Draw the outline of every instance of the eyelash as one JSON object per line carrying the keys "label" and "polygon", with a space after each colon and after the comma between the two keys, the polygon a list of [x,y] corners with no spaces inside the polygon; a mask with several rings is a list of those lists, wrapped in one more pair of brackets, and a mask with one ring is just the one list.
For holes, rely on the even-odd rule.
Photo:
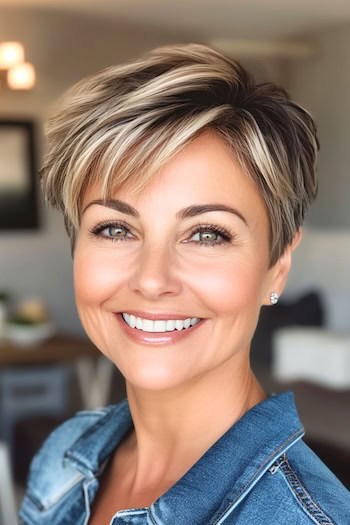
{"label": "eyelash", "polygon": [[101,239],[106,239],[114,242],[119,241],[123,241],[127,240],[127,237],[121,237],[119,238],[106,235],[102,234],[103,230],[113,227],[118,228],[122,228],[126,230],[128,232],[130,232],[128,225],[122,221],[116,221],[118,222],[110,221],[106,221],[98,224],[93,228],[90,231],[90,233],[97,237]]}
{"label": "eyelash", "polygon": [[[202,246],[217,246],[225,244],[228,244],[234,240],[235,234],[219,226],[210,224],[199,224],[191,230],[190,238],[199,233],[208,232],[218,234],[222,239],[219,241],[185,241],[188,242],[193,242]],[[109,240],[113,242],[124,241],[128,240],[128,236],[122,237],[114,237],[102,234],[103,230],[113,227],[125,229],[127,234],[131,232],[128,225],[122,221],[111,222],[110,220],[102,223],[97,224],[94,228],[90,230],[90,233],[99,238]]]}
{"label": "eyelash", "polygon": [[210,224],[199,224],[191,230],[190,237],[198,233],[208,232],[213,233],[220,235],[222,239],[219,241],[191,241],[197,243],[202,246],[217,246],[225,244],[229,244],[234,239],[235,235],[224,228],[216,225]]}

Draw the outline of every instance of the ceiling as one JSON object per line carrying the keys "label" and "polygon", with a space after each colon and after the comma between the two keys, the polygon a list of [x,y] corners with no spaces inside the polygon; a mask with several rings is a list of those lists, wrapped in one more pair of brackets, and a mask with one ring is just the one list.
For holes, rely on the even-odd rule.
{"label": "ceiling", "polygon": [[0,5],[12,6],[41,7],[77,12],[129,22],[192,34],[205,39],[228,38],[266,39],[289,38],[310,33],[326,27],[350,21],[350,0],[182,0],[0,0]]}

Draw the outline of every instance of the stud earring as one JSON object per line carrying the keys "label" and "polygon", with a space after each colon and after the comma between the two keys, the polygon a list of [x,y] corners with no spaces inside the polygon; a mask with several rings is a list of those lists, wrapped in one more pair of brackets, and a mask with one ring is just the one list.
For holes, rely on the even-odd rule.
{"label": "stud earring", "polygon": [[271,305],[275,305],[278,302],[279,298],[278,294],[275,292],[271,292],[270,297],[270,301]]}

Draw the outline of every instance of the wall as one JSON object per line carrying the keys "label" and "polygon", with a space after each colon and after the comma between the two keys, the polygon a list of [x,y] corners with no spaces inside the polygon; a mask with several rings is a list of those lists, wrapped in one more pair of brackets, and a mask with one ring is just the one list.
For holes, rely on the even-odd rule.
{"label": "wall", "polygon": [[[36,65],[37,77],[37,87],[30,93],[0,92],[0,119],[6,116],[35,119],[37,126],[39,163],[43,152],[42,125],[49,114],[52,104],[65,89],[84,76],[104,67],[130,59],[155,46],[185,40],[183,36],[141,27],[129,26],[124,23],[101,21],[91,18],[51,11],[0,8],[0,40],[21,40],[25,46],[27,59]],[[41,202],[42,227],[39,231],[24,233],[0,232],[0,290],[6,289],[11,292],[15,301],[25,297],[38,296],[44,300],[59,329],[67,333],[78,334],[82,333],[74,304],[71,262],[68,240],[65,233],[61,216],[56,212],[47,210]]]}
{"label": "wall", "polygon": [[287,86],[293,97],[307,108],[315,115],[319,128],[319,135],[321,146],[319,162],[319,177],[320,183],[318,199],[311,211],[308,221],[309,226],[319,227],[349,229],[350,223],[349,197],[350,193],[350,149],[349,145],[350,117],[349,89],[350,83],[350,25],[327,30],[314,36],[318,51],[316,56],[309,60],[296,62],[290,65],[288,75]]}
{"label": "wall", "polygon": [[319,183],[319,193],[316,201],[312,206],[306,220],[307,227],[301,244],[294,255],[294,260],[285,295],[299,295],[308,290],[316,290],[321,294],[324,303],[327,325],[334,330],[348,331],[350,320],[350,276],[349,267],[350,245],[350,208],[349,204],[350,186],[350,149],[349,145],[350,125],[350,108],[349,97],[350,75],[350,24],[323,31],[313,36],[318,52],[312,59],[290,63],[287,72],[286,80],[287,89],[295,100],[311,111],[317,121],[319,138],[321,146],[318,165]]}

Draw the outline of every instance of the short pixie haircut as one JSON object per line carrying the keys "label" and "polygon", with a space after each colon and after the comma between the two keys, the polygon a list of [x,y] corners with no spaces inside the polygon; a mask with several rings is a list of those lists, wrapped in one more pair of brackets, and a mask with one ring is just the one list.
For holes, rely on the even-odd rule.
{"label": "short pixie haircut", "polygon": [[97,182],[101,184],[103,197],[106,198],[129,183],[132,191],[142,191],[155,173],[188,143],[205,131],[211,130],[223,139],[237,161],[254,182],[265,203],[270,223],[270,265],[275,264],[302,224],[307,207],[314,198],[317,190],[316,161],[318,146],[315,123],[307,111],[292,101],[283,89],[271,83],[258,84],[241,65],[209,46],[197,44],[187,44],[163,47],[153,50],[140,59],[124,65],[112,66],[82,80],[67,92],[47,127],[48,151],[41,172],[42,184],[45,198],[51,205],[62,209],[73,249],[80,220],[81,201],[87,187]]}

